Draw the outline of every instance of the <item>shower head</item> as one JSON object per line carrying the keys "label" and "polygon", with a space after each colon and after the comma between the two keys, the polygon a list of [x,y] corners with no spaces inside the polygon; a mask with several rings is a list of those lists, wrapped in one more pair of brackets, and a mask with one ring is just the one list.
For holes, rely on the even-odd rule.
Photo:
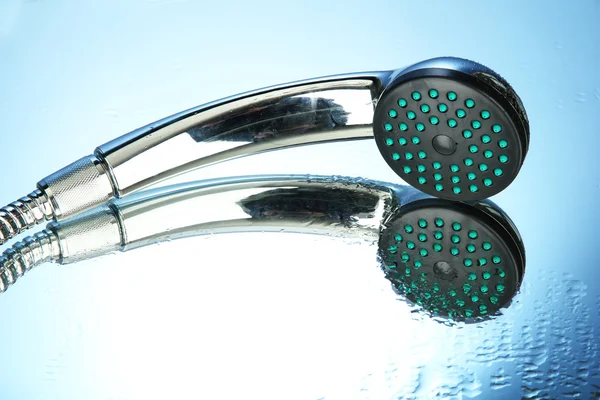
{"label": "shower head", "polygon": [[529,129],[525,110],[519,98],[511,87],[502,77],[483,65],[468,60],[453,58],[438,58],[416,64],[391,77],[389,83],[378,100],[374,115],[373,129],[377,145],[389,166],[408,183],[422,191],[440,198],[459,200],[476,200],[493,196],[506,188],[517,176],[527,152],[529,139]]}
{"label": "shower head", "polygon": [[503,224],[494,217],[498,209],[489,203],[468,204],[437,199],[424,199],[409,204],[401,208],[394,219],[388,221],[379,241],[379,250],[386,276],[398,292],[434,315],[446,316],[456,320],[473,320],[495,314],[500,309],[507,306],[519,288],[524,272],[524,250],[516,230],[508,224]]}
{"label": "shower head", "polygon": [[408,183],[422,191],[437,197],[458,200],[477,200],[493,195],[507,187],[518,173],[528,148],[529,130],[526,114],[518,97],[508,83],[488,68],[468,60],[445,57],[428,60],[399,70],[338,75],[290,83],[245,93],[199,106],[145,126],[98,147],[95,152],[42,179],[32,193],[0,209],[0,244],[39,223],[51,220],[61,221],[107,202],[114,197],[122,198],[167,179],[194,169],[237,158],[273,150],[318,143],[375,138],[378,147],[391,168]]}
{"label": "shower head", "polygon": [[506,214],[491,202],[483,201],[467,204],[432,198],[410,187],[343,177],[297,176],[263,176],[257,177],[234,178],[187,184],[140,193],[125,199],[112,200],[109,204],[61,222],[50,223],[46,229],[9,249],[0,258],[0,293],[26,271],[43,262],[71,263],[120,250],[125,251],[167,240],[206,234],[234,232],[294,232],[327,235],[379,243],[379,257],[386,276],[395,289],[409,300],[435,315],[470,322],[494,315],[500,309],[507,306],[519,287],[523,277],[525,262],[523,245],[516,229]]}

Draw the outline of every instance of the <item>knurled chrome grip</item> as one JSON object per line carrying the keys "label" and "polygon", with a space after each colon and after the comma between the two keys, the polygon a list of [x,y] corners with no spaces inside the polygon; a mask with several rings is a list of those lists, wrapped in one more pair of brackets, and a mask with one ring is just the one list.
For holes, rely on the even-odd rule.
{"label": "knurled chrome grip", "polygon": [[59,263],[64,264],[71,263],[117,251],[121,248],[122,242],[121,224],[114,210],[108,206],[104,205],[61,222],[53,222],[48,225],[48,229],[52,231],[56,234],[60,248],[60,254]]}
{"label": "knurled chrome grip", "polygon": [[38,189],[26,196],[0,209],[0,246],[12,238],[36,225],[46,221],[55,220],[60,221],[105,203],[112,198],[115,192],[108,171],[102,163],[96,156],[90,155],[77,161],[41,180],[38,184]]}
{"label": "knurled chrome grip", "polygon": [[53,222],[48,224],[47,228],[14,244],[12,248],[5,250],[0,256],[0,294],[4,291],[26,272],[43,263],[52,261],[64,264],[80,261],[85,259],[103,255],[119,250],[123,244],[122,233],[122,227],[117,212],[106,205],[79,215],[62,222]]}
{"label": "knurled chrome grip", "polygon": [[38,183],[38,188],[45,193],[51,204],[56,220],[62,220],[105,203],[114,196],[114,189],[106,169],[100,160],[93,155],[82,158],[45,178]]}

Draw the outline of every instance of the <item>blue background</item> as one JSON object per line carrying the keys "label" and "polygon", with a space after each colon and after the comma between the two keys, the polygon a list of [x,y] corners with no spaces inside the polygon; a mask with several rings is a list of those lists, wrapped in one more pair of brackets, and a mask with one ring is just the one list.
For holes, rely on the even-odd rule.
{"label": "blue background", "polygon": [[[522,97],[530,118],[532,141],[524,167],[512,186],[494,198],[516,222],[527,246],[528,264],[522,293],[500,319],[476,326],[450,328],[409,312],[407,305],[398,301],[382,278],[371,246],[300,235],[236,235],[187,239],[68,266],[45,265],[31,272],[0,298],[0,399],[152,399],[157,398],[366,399],[475,397],[490,399],[600,396],[600,282],[598,269],[600,80],[600,1],[564,2],[399,1],[203,2],[168,0],[127,1],[3,0],[0,4],[0,204],[6,204],[33,190],[38,180],[119,135],[186,108],[251,89],[304,78],[354,71],[392,69],[430,57],[449,55],[474,59],[500,72]],[[251,173],[300,173],[341,174],[399,182],[369,141],[288,150],[235,161],[185,175],[185,180]]]}

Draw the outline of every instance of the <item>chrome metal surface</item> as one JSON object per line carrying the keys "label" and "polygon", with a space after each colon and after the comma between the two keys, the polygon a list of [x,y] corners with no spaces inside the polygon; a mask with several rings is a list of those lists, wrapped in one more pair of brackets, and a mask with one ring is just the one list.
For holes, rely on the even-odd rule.
{"label": "chrome metal surface", "polygon": [[[372,119],[376,101],[391,71],[339,75],[312,79],[274,86],[230,97],[193,108],[155,122],[113,140],[97,148],[94,155],[86,156],[38,182],[41,195],[51,207],[45,215],[45,219],[63,220],[105,203],[114,196],[121,197],[188,171],[224,161],[277,149],[324,142],[373,138]],[[20,212],[20,208],[10,204],[0,212],[0,244],[32,226],[27,220],[30,212]]]}
{"label": "chrome metal surface", "polygon": [[92,155],[82,158],[45,178],[37,184],[50,201],[55,219],[61,220],[85,211],[107,201],[114,196],[114,190],[109,176],[105,167],[96,156]]}
{"label": "chrome metal surface", "polygon": [[120,249],[122,243],[121,236],[121,227],[114,211],[105,205],[62,222],[52,222],[43,230],[16,243],[0,255],[0,293],[2,293],[20,277],[26,272],[36,266],[46,262],[71,263],[116,251]]}
{"label": "chrome metal surface", "polygon": [[62,220],[90,209],[106,202],[114,196],[113,186],[107,170],[96,156],[91,155],[82,158],[41,180],[38,184],[38,189],[26,196],[0,209],[0,245],[10,239],[40,223],[52,220]]}
{"label": "chrome metal surface", "polygon": [[54,218],[54,214],[49,200],[46,194],[39,190],[36,190],[28,195],[0,209],[0,245],[22,232],[36,225]]}
{"label": "chrome metal surface", "polygon": [[104,205],[61,222],[53,222],[48,225],[48,229],[52,230],[56,234],[60,248],[60,256],[58,260],[61,264],[68,264],[103,255],[119,250],[122,244],[122,227],[114,210],[106,205]]}
{"label": "chrome metal surface", "polygon": [[230,97],[185,111],[143,127],[96,148],[96,154],[103,159],[112,171],[118,195],[123,196],[189,170],[231,159],[275,149],[321,142],[340,140],[362,139],[372,137],[371,125],[373,117],[374,103],[378,97],[384,81],[390,72],[339,75],[276,86]]}
{"label": "chrome metal surface", "polygon": [[59,240],[55,233],[50,229],[46,229],[32,236],[26,237],[23,241],[15,243],[12,248],[7,249],[0,257],[0,293],[2,293],[19,278],[26,272],[36,266],[46,262],[54,261],[58,261],[60,255]]}
{"label": "chrome metal surface", "polygon": [[272,231],[299,232],[374,240],[378,238],[380,226],[385,214],[397,200],[395,192],[404,188],[363,180],[337,177],[285,176],[272,175],[259,177],[254,176],[185,184],[141,193],[128,198],[115,200],[111,202],[119,212],[126,238],[123,251],[164,241],[191,236],[229,232]]}

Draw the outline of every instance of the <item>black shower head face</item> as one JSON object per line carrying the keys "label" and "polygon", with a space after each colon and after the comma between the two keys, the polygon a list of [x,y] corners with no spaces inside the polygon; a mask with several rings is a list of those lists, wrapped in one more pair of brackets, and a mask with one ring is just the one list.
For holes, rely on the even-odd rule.
{"label": "black shower head face", "polygon": [[377,104],[373,126],[376,141],[380,151],[391,168],[408,183],[424,192],[440,198],[456,200],[477,200],[490,197],[505,189],[515,178],[519,171],[527,151],[528,141],[528,130],[525,113],[510,86],[502,86],[506,91],[502,95],[491,82],[496,82],[489,73],[476,75],[450,69],[430,68],[418,68],[404,75],[398,76],[383,93]]}
{"label": "black shower head face", "polygon": [[492,218],[465,204],[438,200],[422,200],[404,207],[386,226],[380,238],[379,249],[386,276],[392,283],[395,289],[409,300],[436,316],[447,317],[457,321],[475,321],[492,316],[509,304],[519,287],[524,270],[518,248],[515,244],[514,237]]}

